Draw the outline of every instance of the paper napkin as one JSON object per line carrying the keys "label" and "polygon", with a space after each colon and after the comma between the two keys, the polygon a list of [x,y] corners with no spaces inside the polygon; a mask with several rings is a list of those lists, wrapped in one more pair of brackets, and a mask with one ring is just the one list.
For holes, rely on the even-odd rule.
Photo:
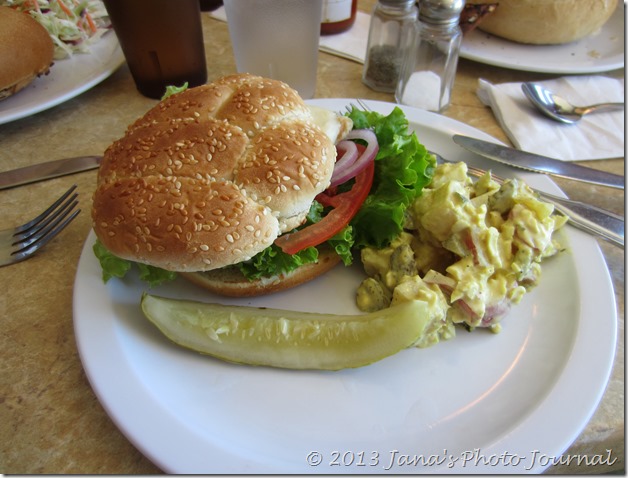
{"label": "paper napkin", "polygon": [[[345,32],[331,35],[323,35],[320,37],[319,50],[360,63],[364,63],[370,25],[370,15],[362,12],[357,11],[356,20],[353,26]],[[226,22],[227,20],[224,6],[222,6],[208,14],[214,18]]]}
{"label": "paper napkin", "polygon": [[[504,83],[495,85],[480,78],[477,93],[482,102],[491,107],[498,121],[514,145],[519,149],[566,161],[613,158],[624,157],[624,111],[594,113],[586,116],[576,124],[563,124],[546,117],[531,104],[521,89],[521,83]],[[537,82],[576,105],[581,106],[605,102],[624,102],[624,80],[598,76],[573,76]]]}

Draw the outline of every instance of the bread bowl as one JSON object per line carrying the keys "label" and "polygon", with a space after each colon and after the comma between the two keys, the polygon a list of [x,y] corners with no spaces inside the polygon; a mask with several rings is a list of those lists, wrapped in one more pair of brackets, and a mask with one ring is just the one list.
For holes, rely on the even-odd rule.
{"label": "bread bowl", "polygon": [[[617,7],[618,0],[499,0],[498,5],[494,12],[485,18],[478,27],[482,31],[516,42],[528,44],[562,44],[576,41],[595,33],[607,22]],[[470,4],[487,2],[485,0],[467,0]]]}

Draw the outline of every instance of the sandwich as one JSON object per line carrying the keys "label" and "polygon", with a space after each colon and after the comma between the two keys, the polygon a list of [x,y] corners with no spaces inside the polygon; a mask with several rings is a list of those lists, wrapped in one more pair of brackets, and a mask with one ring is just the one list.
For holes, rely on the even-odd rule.
{"label": "sandwich", "polygon": [[[106,149],[99,171],[92,209],[93,228],[98,240],[94,248],[103,268],[103,278],[121,277],[135,264],[152,285],[179,275],[219,295],[248,296],[279,291],[313,279],[340,263],[350,264],[355,244],[382,240],[401,231],[404,207],[416,193],[418,183],[428,184],[431,165],[427,153],[415,139],[395,140],[389,126],[382,126],[382,137],[389,135],[394,149],[405,143],[403,157],[395,166],[403,171],[376,171],[375,160],[382,148],[375,133],[367,127],[369,113],[355,112],[356,121],[335,112],[307,106],[295,91],[284,83],[248,74],[240,74],[223,77],[213,83],[177,92],[167,97],[127,128],[126,134]],[[397,185],[400,198],[387,191],[388,212],[382,212],[382,201],[374,194],[386,175]],[[395,226],[380,226],[364,216],[360,227],[355,224],[369,207],[385,222],[395,222]],[[404,116],[398,110],[392,117],[408,126]]]}
{"label": "sandwich", "polygon": [[51,38],[46,29],[35,20],[27,13],[21,12],[5,6],[0,6],[0,100],[10,97],[27,86],[37,77],[48,73],[53,63],[54,46]]}

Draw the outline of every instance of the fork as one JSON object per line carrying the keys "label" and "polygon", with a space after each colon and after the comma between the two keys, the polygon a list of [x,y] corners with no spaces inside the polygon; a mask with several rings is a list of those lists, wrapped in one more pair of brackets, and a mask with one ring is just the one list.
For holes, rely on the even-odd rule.
{"label": "fork", "polygon": [[30,258],[60,232],[80,213],[80,209],[74,209],[78,204],[77,198],[78,194],[74,192],[77,186],[74,185],[44,211],[40,215],[20,226],[0,231],[0,267],[12,264]]}
{"label": "fork", "polygon": [[[619,247],[624,248],[624,237],[625,223],[623,217],[592,205],[557,196],[531,188],[542,200],[550,203],[561,213],[567,217],[569,223],[578,229],[597,236]],[[476,177],[482,177],[486,171],[467,164],[468,173]],[[372,111],[365,102],[358,98],[357,102],[359,107],[364,111]],[[454,162],[445,159],[435,152],[427,151],[437,158],[437,162]],[[507,180],[491,173],[491,177],[500,184]],[[346,109],[349,113],[352,107],[347,105]]]}

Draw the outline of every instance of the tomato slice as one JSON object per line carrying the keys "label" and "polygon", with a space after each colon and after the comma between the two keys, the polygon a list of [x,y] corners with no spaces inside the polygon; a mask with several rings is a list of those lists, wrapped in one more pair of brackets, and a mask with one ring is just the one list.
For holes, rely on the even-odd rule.
{"label": "tomato slice", "polygon": [[308,247],[319,245],[331,238],[343,229],[357,213],[369,194],[373,181],[375,164],[372,160],[369,165],[355,177],[355,182],[351,190],[335,195],[322,193],[317,196],[317,200],[324,206],[330,206],[334,208],[320,221],[295,232],[280,236],[275,242],[286,254],[294,254]]}

